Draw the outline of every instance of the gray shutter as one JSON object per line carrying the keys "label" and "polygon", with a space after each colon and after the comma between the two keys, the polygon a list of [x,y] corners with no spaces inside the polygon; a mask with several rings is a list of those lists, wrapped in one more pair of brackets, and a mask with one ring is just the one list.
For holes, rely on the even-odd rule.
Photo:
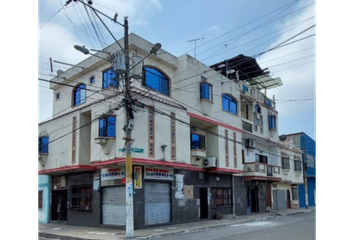
{"label": "gray shutter", "polygon": [[282,210],[287,208],[286,205],[286,191],[284,190],[277,190],[277,197],[278,209],[276,210]]}
{"label": "gray shutter", "polygon": [[102,209],[102,224],[117,225],[125,225],[126,202],[125,188],[124,186],[122,187],[108,187],[101,189],[103,190]]}
{"label": "gray shutter", "polygon": [[170,222],[171,218],[171,204],[170,183],[146,182],[145,187],[145,225],[150,225],[157,224],[166,223]]}

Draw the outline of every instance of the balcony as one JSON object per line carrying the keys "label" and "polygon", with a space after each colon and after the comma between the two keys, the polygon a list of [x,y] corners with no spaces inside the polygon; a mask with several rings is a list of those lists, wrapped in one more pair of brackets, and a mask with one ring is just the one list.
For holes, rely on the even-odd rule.
{"label": "balcony", "polygon": [[251,133],[252,133],[253,129],[252,124],[248,122],[244,121],[242,121],[242,129]]}
{"label": "balcony", "polygon": [[243,175],[245,178],[263,180],[270,180],[277,181],[281,180],[281,167],[279,166],[269,165],[265,163],[256,162],[253,162],[249,163],[244,163],[244,167],[243,171],[244,171]]}
{"label": "balcony", "polygon": [[205,150],[197,149],[191,149],[191,156],[194,157],[200,157],[205,158],[206,156],[206,152]]}

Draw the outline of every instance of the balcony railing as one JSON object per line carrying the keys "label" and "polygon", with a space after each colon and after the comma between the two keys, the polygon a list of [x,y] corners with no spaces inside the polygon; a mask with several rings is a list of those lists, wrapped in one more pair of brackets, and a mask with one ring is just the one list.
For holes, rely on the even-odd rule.
{"label": "balcony railing", "polygon": [[281,167],[279,166],[269,165],[265,163],[256,162],[253,162],[249,163],[244,163],[244,176],[253,176],[268,177],[272,177],[281,178]]}
{"label": "balcony railing", "polygon": [[249,122],[242,121],[242,129],[251,133],[252,133],[252,124],[248,123]]}

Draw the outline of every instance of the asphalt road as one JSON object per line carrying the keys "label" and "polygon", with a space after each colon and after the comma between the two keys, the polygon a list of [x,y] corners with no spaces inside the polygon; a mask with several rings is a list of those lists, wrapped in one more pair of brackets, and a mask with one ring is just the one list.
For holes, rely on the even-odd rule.
{"label": "asphalt road", "polygon": [[305,213],[288,216],[283,217],[283,216],[270,219],[263,221],[259,221],[241,224],[231,225],[227,225],[222,227],[212,228],[202,231],[176,235],[158,237],[165,240],[199,240],[197,239],[206,240],[222,239],[225,240],[295,240],[315,240],[316,231],[315,212],[311,212],[309,213]]}
{"label": "asphalt road", "polygon": [[[303,213],[289,216],[281,216],[265,220],[240,224],[228,224],[222,227],[216,227],[204,230],[182,234],[178,234],[170,236],[155,237],[154,239],[179,240],[214,240],[218,239],[233,240],[315,240],[316,230],[316,212],[311,212],[307,213]],[[56,239],[39,237],[38,240],[58,240]]]}

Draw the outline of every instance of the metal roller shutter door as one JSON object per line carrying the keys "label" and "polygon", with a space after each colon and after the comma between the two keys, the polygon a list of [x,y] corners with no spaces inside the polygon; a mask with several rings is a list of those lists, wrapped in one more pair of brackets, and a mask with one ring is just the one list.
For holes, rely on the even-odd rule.
{"label": "metal roller shutter door", "polygon": [[276,210],[282,210],[287,208],[286,203],[286,191],[284,190],[277,190],[277,201],[278,209]]}
{"label": "metal roller shutter door", "polygon": [[115,225],[125,225],[126,221],[125,219],[126,211],[126,203],[125,188],[124,186],[122,187],[109,187],[103,188],[102,211],[102,224]]}
{"label": "metal roller shutter door", "polygon": [[171,216],[171,204],[170,187],[170,183],[157,183],[147,182],[145,185],[145,225],[150,225],[157,224],[166,223],[170,222]]}

